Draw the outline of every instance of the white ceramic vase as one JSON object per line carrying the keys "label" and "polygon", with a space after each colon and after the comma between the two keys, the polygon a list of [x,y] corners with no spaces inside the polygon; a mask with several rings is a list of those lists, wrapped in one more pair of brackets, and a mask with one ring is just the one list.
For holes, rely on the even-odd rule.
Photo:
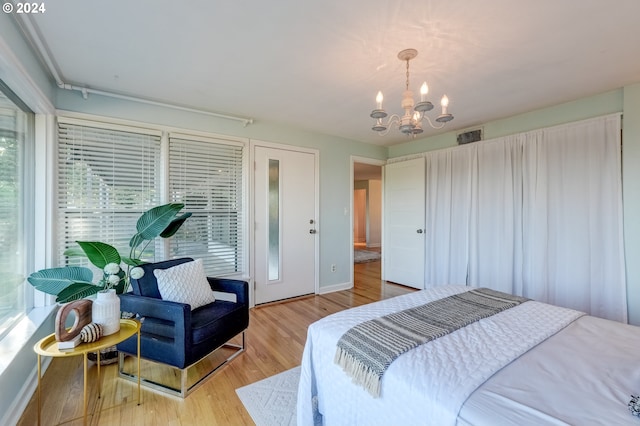
{"label": "white ceramic vase", "polygon": [[101,291],[97,293],[97,297],[92,306],[92,321],[97,324],[100,324],[102,328],[102,335],[104,336],[113,334],[119,331],[120,327],[120,300],[113,288],[105,291]]}

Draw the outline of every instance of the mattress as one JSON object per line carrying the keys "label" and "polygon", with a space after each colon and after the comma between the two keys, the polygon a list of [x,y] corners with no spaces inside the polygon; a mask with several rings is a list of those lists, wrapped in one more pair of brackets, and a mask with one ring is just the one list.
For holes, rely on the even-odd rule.
{"label": "mattress", "polygon": [[[337,341],[346,330],[361,322],[467,290],[465,286],[442,286],[351,309],[326,317],[310,326],[303,356],[298,397],[298,425],[314,424],[319,418],[326,425],[340,424],[385,425],[391,424],[478,425],[520,424],[621,424],[640,421],[629,413],[627,405],[635,383],[640,393],[639,368],[634,368],[632,347],[640,348],[639,328],[586,316],[579,312],[537,302],[529,302],[477,322],[402,355],[393,362],[383,377],[381,398],[374,398],[364,389],[351,383],[349,378],[333,361]],[[582,405],[581,400],[589,402],[589,409],[576,413]],[[580,392],[590,392],[588,397]]]}

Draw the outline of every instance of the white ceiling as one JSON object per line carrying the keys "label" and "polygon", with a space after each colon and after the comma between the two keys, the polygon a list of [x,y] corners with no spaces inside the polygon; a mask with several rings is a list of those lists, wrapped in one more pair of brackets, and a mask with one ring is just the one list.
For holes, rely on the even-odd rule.
{"label": "white ceiling", "polygon": [[420,53],[411,63],[411,87],[417,95],[421,81],[427,80],[431,90],[430,100],[437,105],[442,94],[447,93],[455,119],[443,131],[425,131],[425,137],[452,129],[466,129],[496,119],[606,91],[640,81],[640,0],[541,0],[535,1],[479,0],[335,0],[315,1],[291,0],[175,1],[157,0],[116,0],[106,1],[68,0],[46,2],[46,13],[31,16],[61,76],[66,83],[211,111],[289,125],[312,131],[380,145],[390,145],[408,140],[395,131],[382,138],[370,129],[374,121],[369,117],[378,89],[385,93],[385,106],[390,113],[401,113],[400,102],[405,80],[405,64],[396,58],[399,50],[415,47]]}

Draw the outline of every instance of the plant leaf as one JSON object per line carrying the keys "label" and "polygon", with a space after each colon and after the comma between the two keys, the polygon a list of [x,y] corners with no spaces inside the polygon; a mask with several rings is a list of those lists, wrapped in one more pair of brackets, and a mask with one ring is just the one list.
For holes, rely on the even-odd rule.
{"label": "plant leaf", "polygon": [[147,211],[139,218],[136,226],[138,234],[145,240],[152,240],[160,235],[169,225],[174,219],[177,213],[184,207],[184,203],[171,203],[155,207]]}
{"label": "plant leaf", "polygon": [[83,282],[74,282],[58,294],[56,301],[62,303],[80,299],[90,296],[98,292],[104,288],[102,287],[91,283]]}
{"label": "plant leaf", "polygon": [[76,241],[82,249],[91,263],[102,270],[108,263],[115,263],[119,265],[121,262],[121,258],[116,248],[108,244],[100,242],[94,242]]}
{"label": "plant leaf", "polygon": [[143,265],[149,263],[149,262],[141,260],[141,259],[134,258],[122,257],[122,262],[130,266],[138,266]]}
{"label": "plant leaf", "polygon": [[85,267],[62,267],[60,268],[53,268],[40,270],[31,274],[27,279],[30,284],[40,291],[48,294],[57,295],[68,287],[74,283],[79,282],[87,283],[93,285],[91,282],[93,278],[93,272],[89,269]]}
{"label": "plant leaf", "polygon": [[139,233],[135,233],[130,240],[129,245],[131,248],[135,250],[141,243],[145,241],[145,240]]}
{"label": "plant leaf", "polygon": [[160,235],[160,237],[165,238],[169,238],[173,236],[180,228],[188,218],[192,216],[192,212],[187,212],[171,221],[171,222],[164,230]]}
{"label": "plant leaf", "polygon": [[79,247],[75,247],[67,249],[66,249],[63,254],[68,257],[86,257],[86,255],[84,251]]}
{"label": "plant leaf", "polygon": [[93,278],[93,272],[87,267],[70,266],[68,267],[62,267],[43,269],[32,273],[29,278],[40,278],[63,279],[67,279],[73,281],[91,281]]}

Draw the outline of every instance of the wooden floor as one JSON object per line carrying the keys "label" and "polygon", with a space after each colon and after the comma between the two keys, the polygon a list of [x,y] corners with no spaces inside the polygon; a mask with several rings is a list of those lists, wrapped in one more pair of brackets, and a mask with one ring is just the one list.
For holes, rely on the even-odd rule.
{"label": "wooden floor", "polygon": [[[117,364],[102,367],[103,382],[101,399],[97,399],[96,367],[92,365],[89,370],[90,390],[88,410],[88,425],[252,425],[253,422],[235,393],[235,389],[297,366],[301,360],[308,324],[335,312],[413,291],[409,288],[385,282],[380,280],[380,261],[355,265],[355,283],[353,289],[324,295],[313,296],[255,308],[250,311],[250,325],[246,336],[247,350],[207,380],[204,384],[185,399],[176,398],[142,388],[142,405],[136,405],[136,384],[117,378]],[[83,382],[81,356],[65,359],[54,359],[43,378],[42,387],[42,425],[82,425]],[[37,401],[34,395],[17,425],[30,426],[37,424]]]}

